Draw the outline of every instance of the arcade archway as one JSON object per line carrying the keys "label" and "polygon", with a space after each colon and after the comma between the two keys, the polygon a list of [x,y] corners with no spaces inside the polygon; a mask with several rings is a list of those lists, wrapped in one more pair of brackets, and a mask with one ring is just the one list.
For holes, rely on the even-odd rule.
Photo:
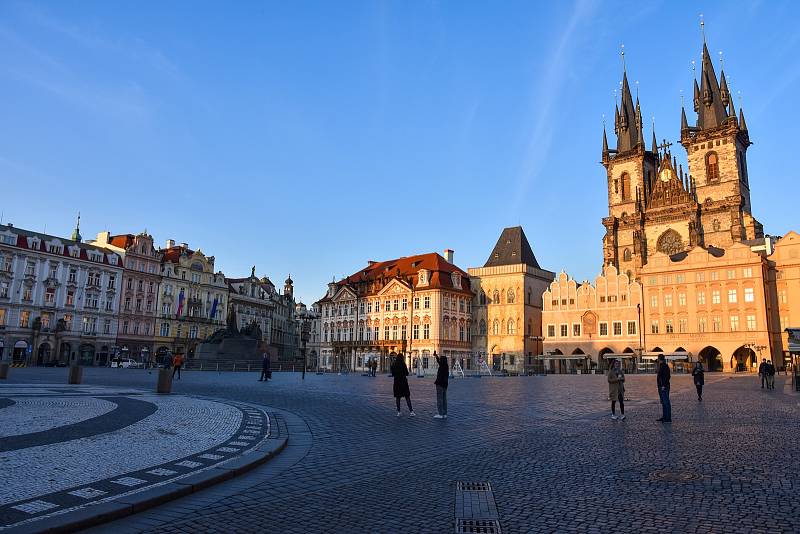
{"label": "arcade archway", "polygon": [[698,357],[700,361],[704,366],[706,370],[714,372],[722,370],[722,362],[720,358],[720,351],[712,346],[707,346],[698,353]]}

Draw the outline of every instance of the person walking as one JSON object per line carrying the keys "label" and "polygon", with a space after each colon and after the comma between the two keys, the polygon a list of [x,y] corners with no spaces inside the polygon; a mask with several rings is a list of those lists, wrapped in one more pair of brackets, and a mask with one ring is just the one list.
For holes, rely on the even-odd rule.
{"label": "person walking", "polygon": [[173,367],[173,371],[172,378],[175,379],[175,375],[177,372],[178,380],[182,379],[181,378],[181,369],[183,361],[183,355],[179,353],[173,357],[173,361],[172,363]]}
{"label": "person walking", "polygon": [[440,358],[434,350],[433,356],[438,364],[438,368],[435,383],[437,398],[437,414],[433,418],[442,419],[447,418],[447,391],[449,379],[449,367],[447,357],[442,355]]}
{"label": "person walking", "polygon": [[[614,420],[625,420],[624,407],[624,387],[625,377],[619,360],[614,360],[607,374],[607,379],[609,387],[609,397],[611,401],[611,418]],[[616,412],[616,403],[619,402],[621,416],[617,417]]]}
{"label": "person walking", "polygon": [[766,366],[767,366],[765,357],[764,359],[763,357],[761,364],[759,365],[758,372],[759,376],[761,380],[761,386],[762,390],[765,386],[766,380]]}
{"label": "person walking", "polygon": [[765,372],[767,379],[766,381],[767,385],[767,389],[771,389],[774,390],[774,383],[776,371],[775,367],[772,361],[768,361],[765,368]]}
{"label": "person walking", "polygon": [[663,423],[671,423],[671,405],[669,396],[670,392],[670,384],[671,372],[663,354],[659,354],[658,359],[657,384],[659,397],[662,407],[662,417],[656,420]]}
{"label": "person walking", "polygon": [[692,372],[693,381],[697,391],[698,401],[702,401],[702,396],[704,381],[704,369],[702,363],[698,361],[696,362]]}
{"label": "person walking", "polygon": [[262,369],[259,381],[267,381],[269,378],[271,362],[267,352],[264,352],[262,356]]}
{"label": "person walking", "polygon": [[391,366],[393,381],[393,394],[396,401],[397,413],[397,417],[401,417],[401,398],[405,398],[411,416],[415,416],[410,398],[410,391],[407,378],[409,371],[402,355],[396,355]]}
{"label": "person walking", "polygon": [[371,362],[371,373],[372,377],[376,377],[378,364],[376,358],[373,358]]}

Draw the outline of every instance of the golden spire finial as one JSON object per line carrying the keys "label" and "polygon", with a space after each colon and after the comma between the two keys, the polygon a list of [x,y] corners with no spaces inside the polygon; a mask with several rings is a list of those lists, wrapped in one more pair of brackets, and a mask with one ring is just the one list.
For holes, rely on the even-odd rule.
{"label": "golden spire finial", "polygon": [[680,93],[681,107],[684,107],[684,96],[683,91],[681,88]]}

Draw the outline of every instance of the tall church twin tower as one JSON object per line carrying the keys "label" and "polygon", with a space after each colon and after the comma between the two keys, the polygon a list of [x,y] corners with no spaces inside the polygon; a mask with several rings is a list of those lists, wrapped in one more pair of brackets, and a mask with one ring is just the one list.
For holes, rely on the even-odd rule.
{"label": "tall church twin tower", "polygon": [[685,109],[681,109],[681,144],[687,152],[688,168],[686,173],[671,154],[669,142],[659,144],[653,131],[650,151],[645,146],[638,95],[634,104],[625,69],[623,73],[621,102],[615,111],[616,150],[609,148],[605,128],[603,134],[602,163],[607,172],[609,215],[602,220],[606,230],[603,241],[604,263],[613,265],[632,278],[639,278],[640,270],[654,253],[677,254],[696,246],[726,248],[734,243],[763,237],[763,226],[752,216],[746,157],[746,149],[751,145],[742,109],[738,118],[723,70],[718,81],[707,46],[703,43],[701,79],[694,82],[694,110],[697,115],[696,126],[688,125]]}

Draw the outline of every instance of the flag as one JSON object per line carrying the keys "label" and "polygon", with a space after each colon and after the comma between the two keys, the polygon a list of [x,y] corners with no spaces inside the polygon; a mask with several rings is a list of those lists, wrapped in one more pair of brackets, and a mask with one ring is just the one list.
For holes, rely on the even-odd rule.
{"label": "flag", "polygon": [[209,317],[212,321],[215,317],[216,311],[217,310],[218,300],[216,296],[213,301],[210,313],[210,317]]}
{"label": "flag", "polygon": [[184,301],[184,290],[182,289],[179,294],[177,313],[178,318],[182,314]]}

